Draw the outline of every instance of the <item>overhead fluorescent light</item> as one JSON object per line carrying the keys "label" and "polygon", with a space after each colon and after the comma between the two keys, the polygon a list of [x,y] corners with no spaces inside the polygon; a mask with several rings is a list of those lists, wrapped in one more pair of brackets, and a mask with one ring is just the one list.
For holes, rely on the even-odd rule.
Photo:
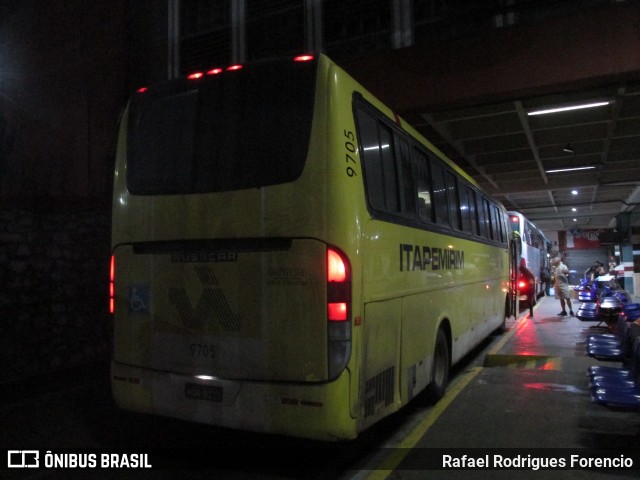
{"label": "overhead fluorescent light", "polygon": [[608,105],[613,102],[607,100],[606,101],[592,102],[592,103],[573,105],[531,111],[526,114],[530,116],[541,115],[555,113],[569,111],[583,109],[594,108]]}
{"label": "overhead fluorescent light", "polygon": [[544,172],[549,173],[556,173],[574,171],[587,170],[594,169],[597,167],[593,166],[587,166],[583,167],[578,167],[559,169],[547,170]]}

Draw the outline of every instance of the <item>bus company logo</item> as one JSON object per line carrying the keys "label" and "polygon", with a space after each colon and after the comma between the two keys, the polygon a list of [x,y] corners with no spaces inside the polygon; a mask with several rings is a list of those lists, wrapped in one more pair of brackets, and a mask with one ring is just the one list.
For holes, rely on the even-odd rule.
{"label": "bus company logo", "polygon": [[434,271],[439,270],[461,270],[465,268],[464,261],[464,251],[451,248],[444,248],[432,247],[409,244],[400,244],[400,261],[399,263],[400,271],[430,270]]}
{"label": "bus company logo", "polygon": [[8,450],[7,459],[7,464],[8,468],[39,468],[39,450]]}

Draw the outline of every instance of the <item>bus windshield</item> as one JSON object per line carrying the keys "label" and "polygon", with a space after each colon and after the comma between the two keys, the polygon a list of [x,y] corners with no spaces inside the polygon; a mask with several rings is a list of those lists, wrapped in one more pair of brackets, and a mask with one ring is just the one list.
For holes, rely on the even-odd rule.
{"label": "bus windshield", "polygon": [[128,130],[127,171],[127,187],[131,193],[141,195],[185,194],[218,192],[267,186],[294,181],[299,177],[304,167],[310,135],[315,91],[316,62],[290,64],[290,62],[252,67],[195,80],[177,80],[156,91],[152,88],[135,96],[131,103]]}

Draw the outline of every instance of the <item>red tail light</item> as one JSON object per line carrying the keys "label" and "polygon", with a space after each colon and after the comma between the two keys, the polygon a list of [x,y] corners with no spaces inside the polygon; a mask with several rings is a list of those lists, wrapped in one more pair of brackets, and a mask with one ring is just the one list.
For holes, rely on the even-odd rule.
{"label": "red tail light", "polygon": [[327,291],[328,295],[327,304],[328,321],[347,321],[349,318],[349,306],[351,301],[350,276],[348,268],[348,263],[345,257],[336,250],[329,248],[327,251]]}
{"label": "red tail light", "polygon": [[335,379],[347,366],[351,351],[351,310],[352,306],[351,295],[351,271],[348,258],[341,252],[333,248],[327,248],[326,259],[327,294],[328,352],[328,373],[329,379]]}
{"label": "red tail light", "polygon": [[527,283],[525,281],[521,280],[518,283],[518,289],[521,290],[525,290],[527,287]]}
{"label": "red tail light", "polygon": [[345,262],[342,257],[337,251],[332,249],[327,249],[327,282],[345,282],[347,278],[347,268]]}
{"label": "red tail light", "polygon": [[109,287],[109,313],[112,314],[115,312],[115,257],[116,256],[112,255],[110,260]]}
{"label": "red tail light", "polygon": [[327,307],[328,313],[328,321],[344,321],[348,320],[348,308],[346,302],[341,302],[337,303],[328,303]]}

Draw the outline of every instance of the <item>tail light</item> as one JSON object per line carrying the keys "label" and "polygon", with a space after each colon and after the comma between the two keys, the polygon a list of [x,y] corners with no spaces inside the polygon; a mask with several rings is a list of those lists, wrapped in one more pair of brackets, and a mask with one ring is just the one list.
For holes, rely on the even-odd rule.
{"label": "tail light", "polygon": [[328,356],[329,362],[328,369],[329,379],[334,379],[343,371],[349,361],[351,346],[351,275],[349,262],[346,256],[335,248],[328,248],[326,269],[327,281],[327,312],[328,334]]}
{"label": "tail light", "polygon": [[518,283],[518,290],[526,290],[527,288],[527,283],[525,281],[521,280]]}
{"label": "tail light", "polygon": [[115,257],[116,256],[112,255],[110,261],[109,286],[109,313],[114,315],[115,309]]}

